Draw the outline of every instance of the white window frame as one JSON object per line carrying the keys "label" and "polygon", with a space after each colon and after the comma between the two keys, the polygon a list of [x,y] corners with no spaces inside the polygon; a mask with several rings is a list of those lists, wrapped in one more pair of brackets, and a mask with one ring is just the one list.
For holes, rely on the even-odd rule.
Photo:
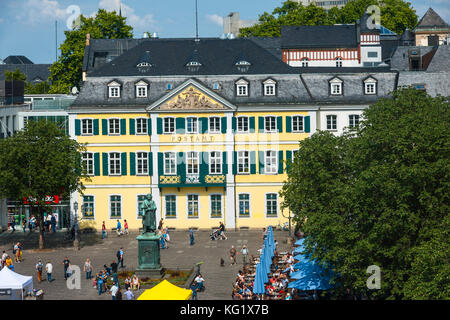
{"label": "white window frame", "polygon": [[[92,118],[84,118],[79,120],[81,120],[81,135],[90,136],[92,136],[94,132],[94,122]],[[90,121],[90,131],[89,129],[89,125],[87,125],[87,131],[83,130],[85,129],[84,123],[89,123]]]}
{"label": "white window frame", "polygon": [[[186,175],[189,176],[199,176],[200,172],[200,160],[199,158],[200,152],[196,151],[190,151],[186,152]],[[195,173],[196,172],[189,172],[190,170],[189,166],[192,166],[192,170],[193,171],[198,171]],[[190,157],[190,155],[194,155],[193,154],[197,155],[194,157]],[[190,164],[190,161],[192,161],[192,164]],[[193,170],[195,167],[196,169],[197,170]],[[196,162],[196,165],[193,164]]]}
{"label": "white window frame", "polygon": [[121,86],[118,82],[114,81],[112,81],[107,85],[108,87],[108,97],[111,98],[120,98],[121,94]]}
{"label": "white window frame", "polygon": [[[211,193],[213,194],[209,194],[209,215],[211,219],[222,219],[224,216],[224,203],[223,198],[224,198],[223,194],[217,193]],[[212,196],[220,196],[221,208],[220,207],[221,213],[221,215],[219,216],[212,216]]]}
{"label": "white window frame", "polygon": [[[121,174],[121,152],[112,151],[108,153],[108,175],[111,176],[120,176]],[[111,163],[113,160],[111,156],[113,154],[117,154],[119,155],[118,160],[118,173],[114,172],[115,173],[111,173],[113,167],[111,164]],[[117,159],[114,159],[114,161],[117,161]]]}
{"label": "white window frame", "polygon": [[[221,117],[216,116],[212,116],[208,118],[208,133],[212,134],[216,134],[221,133]],[[211,126],[215,120],[216,119],[219,121],[215,124],[218,124],[214,130],[211,130]]]}
{"label": "white window frame", "polygon": [[342,95],[342,83],[331,83],[331,85],[330,89],[331,95]]}
{"label": "white window frame", "polygon": [[241,79],[236,82],[236,96],[248,96],[249,90],[249,85],[247,81],[243,79]]}
{"label": "white window frame", "polygon": [[[305,129],[305,116],[303,115],[295,115],[291,116],[291,132],[299,133],[303,133]],[[302,130],[295,130],[294,123],[294,118],[301,118],[302,120]]]}
{"label": "white window frame", "polygon": [[[95,220],[96,216],[96,206],[95,195],[89,194],[85,194],[81,196],[82,201],[81,214],[82,219],[91,220]],[[85,205],[84,197],[87,196],[93,197],[93,216],[91,217],[85,217],[84,214],[83,209],[84,211],[84,203]]]}
{"label": "white window frame", "polygon": [[[164,152],[163,155],[163,163],[164,175],[177,175],[177,167],[176,152]],[[172,163],[173,163],[173,168],[167,168],[166,163],[166,155],[169,156],[169,162]],[[171,159],[172,157],[173,155],[173,159]]]}
{"label": "white window frame", "polygon": [[141,221],[142,217],[139,216],[139,196],[143,196],[146,197],[146,194],[137,194],[136,197],[136,219]]}
{"label": "white window frame", "polygon": [[[86,174],[89,176],[94,176],[95,172],[95,168],[94,153],[92,152],[85,152],[83,153],[82,154],[82,160],[84,164],[85,160],[87,164],[90,162],[91,162],[91,164],[90,168],[92,169],[92,173],[90,173],[88,169],[89,169],[89,165],[87,165],[86,166]],[[85,159],[86,154],[87,155],[89,155],[92,157],[89,159]]]}
{"label": "white window frame", "polygon": [[[270,175],[278,174],[278,152],[275,150],[265,150],[264,153],[264,173]],[[272,165],[270,167],[268,164],[269,160],[274,160]],[[274,155],[268,155],[269,151],[270,153],[274,153]],[[268,170],[270,168],[273,170]]]}
{"label": "white window frame", "polygon": [[[250,117],[248,116],[240,116],[236,117],[236,131],[239,133],[249,133],[250,131]],[[247,130],[240,130],[240,128],[239,123],[241,119],[243,122],[245,118],[246,120],[246,122]]]}
{"label": "white window frame", "polygon": [[[222,174],[222,152],[220,151],[212,151],[208,153],[209,155],[209,173],[212,174]],[[213,157],[213,154],[217,154],[216,157]],[[214,168],[215,165],[216,168],[215,170],[212,170]],[[214,160],[214,165],[213,167],[213,162]],[[218,167],[218,170],[216,170],[217,169]]]}
{"label": "white window frame", "polygon": [[[249,175],[251,170],[250,155],[250,151],[246,150],[240,150],[238,151],[237,152],[237,174],[242,174]],[[245,168],[245,164],[247,160],[247,172],[244,171],[240,171],[240,163],[242,163],[242,167]],[[245,156],[245,153],[247,153],[247,156]]]}
{"label": "white window frame", "polygon": [[[185,129],[187,134],[198,134],[199,130],[199,119],[198,117],[194,117],[188,116],[190,117],[186,117],[185,124]],[[188,131],[188,123],[189,119],[193,119],[196,124],[195,127],[195,131]]]}
{"label": "white window frame", "polygon": [[[270,193],[266,193],[265,196],[264,200],[265,216],[267,218],[278,218],[279,214],[279,195],[275,192],[268,192]],[[267,196],[270,194],[275,194],[276,196],[276,215],[268,215],[268,210],[267,203],[268,201]],[[272,199],[271,201],[273,201]]]}
{"label": "white window frame", "polygon": [[[163,129],[162,127],[163,133],[164,134],[172,134],[176,133],[176,118],[174,117],[163,117],[162,123]],[[173,131],[166,131],[166,118],[168,122],[168,126],[170,130],[171,127],[170,122],[173,122]]]}
{"label": "white window frame", "polygon": [[[136,135],[148,135],[148,119],[146,118],[136,118],[135,121],[135,131]],[[141,129],[139,132],[138,128],[139,128],[138,122],[142,122],[141,125]],[[145,126],[145,131],[142,130],[143,126]]]}
{"label": "white window frame", "polygon": [[[335,114],[330,114],[326,115],[326,129],[330,131],[336,131],[337,129],[337,115]],[[329,116],[331,120],[331,128],[329,128],[328,120]],[[333,126],[333,118],[334,120],[334,129]]]}
{"label": "white window frame", "polygon": [[[377,93],[377,80],[376,80],[372,78],[366,78],[368,79],[364,80],[364,94],[367,95],[376,95]],[[373,90],[368,89],[370,88],[373,88]]]}
{"label": "white window frame", "polygon": [[[123,216],[123,196],[120,194],[112,194],[108,195],[108,212],[109,220],[122,220]],[[112,204],[111,197],[113,197],[114,196],[119,196],[120,198],[120,216],[116,217],[118,216],[113,217],[111,216],[112,210]]]}
{"label": "white window frame", "polygon": [[[108,135],[112,135],[117,136],[115,135],[120,135],[121,129],[121,127],[120,118],[108,118]],[[118,129],[116,130],[119,132],[115,133],[116,132],[111,133],[111,122],[116,120],[118,125],[117,128],[114,125],[114,129]]]}
{"label": "white window frame", "polygon": [[[148,85],[147,83],[143,81],[139,81],[139,82],[135,84],[136,96],[138,98],[144,98],[148,97]],[[140,89],[143,89],[143,92],[141,93]]]}
{"label": "white window frame", "polygon": [[272,80],[273,79],[269,79],[263,82],[264,96],[275,96],[276,94],[276,81]]}
{"label": "white window frame", "polygon": [[[244,192],[242,193],[238,193],[237,195],[237,199],[236,206],[238,213],[238,217],[241,218],[251,218],[251,193]],[[248,215],[241,215],[240,212],[240,198],[239,200],[240,195],[248,195],[248,208],[249,212]]]}
{"label": "white window frame", "polygon": [[[264,115],[264,132],[267,133],[276,133],[277,131],[277,117],[275,116],[270,115],[266,115],[265,117]],[[274,127],[273,129],[267,130],[267,125],[266,125],[269,118],[273,118],[274,120]]]}
{"label": "white window frame", "polygon": [[[178,199],[176,198],[178,198],[176,194],[165,194],[164,196],[163,194],[164,202],[163,200],[164,206],[164,212],[163,210],[164,215],[164,219],[177,219],[177,211],[178,203],[177,205]],[[167,197],[169,196],[174,196],[175,198],[175,216],[167,216]]]}
{"label": "white window frame", "polygon": [[[199,219],[201,210],[200,209],[200,194],[192,193],[188,193],[190,194],[186,194],[186,218],[189,219]],[[197,216],[190,216],[189,213],[189,205],[191,200],[189,200],[189,196],[196,196],[197,198],[196,203],[197,201]]]}
{"label": "white window frame", "polygon": [[[358,114],[350,114],[349,117],[349,128],[357,128],[359,124],[361,116]],[[355,119],[353,118],[353,124],[352,121],[352,117],[358,117],[357,118],[357,122],[358,122],[355,126]]]}
{"label": "white window frame", "polygon": [[[136,151],[135,154],[136,155],[135,160],[135,171],[137,176],[147,176],[149,173],[149,155],[148,151]],[[139,161],[141,161],[143,162],[142,169],[143,167],[143,172],[139,172]],[[139,154],[141,154],[145,155],[144,158],[139,159]],[[145,161],[146,161],[146,165],[144,166]]]}

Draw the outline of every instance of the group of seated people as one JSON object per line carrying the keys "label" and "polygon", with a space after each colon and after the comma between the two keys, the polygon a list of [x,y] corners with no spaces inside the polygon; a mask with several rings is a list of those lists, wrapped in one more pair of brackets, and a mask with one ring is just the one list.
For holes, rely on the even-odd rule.
{"label": "group of seated people", "polygon": [[245,266],[243,270],[239,270],[236,281],[233,285],[232,300],[250,300],[257,299],[257,296],[253,294],[253,286],[255,274],[255,265],[251,264],[249,267]]}
{"label": "group of seated people", "polygon": [[[118,274],[117,273],[118,265],[114,260],[110,266],[104,265],[102,270],[99,271],[93,279],[93,287],[98,289],[98,294],[100,295],[105,292],[107,292],[110,288],[107,283],[109,275],[116,284],[119,284]],[[124,280],[125,287],[127,291],[130,286],[134,290],[140,290],[140,282],[139,278],[134,274],[132,278],[128,277]]]}

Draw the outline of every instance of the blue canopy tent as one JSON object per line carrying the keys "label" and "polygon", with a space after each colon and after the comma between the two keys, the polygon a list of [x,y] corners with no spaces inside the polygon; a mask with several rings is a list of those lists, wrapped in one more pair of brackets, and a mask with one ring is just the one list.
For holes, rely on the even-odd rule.
{"label": "blue canopy tent", "polygon": [[294,248],[293,253],[301,253],[305,251],[305,247],[303,245],[299,245],[301,246],[296,246],[298,247]]}
{"label": "blue canopy tent", "polygon": [[298,245],[303,245],[305,239],[303,238],[298,240],[293,244]]}
{"label": "blue canopy tent", "polygon": [[288,288],[295,288],[299,290],[305,291],[310,290],[327,290],[331,288],[330,282],[332,275],[332,270],[327,270],[322,267],[314,261],[307,261],[303,262],[299,262],[293,267],[300,270],[290,275],[290,279],[296,279],[296,281],[289,283]]}

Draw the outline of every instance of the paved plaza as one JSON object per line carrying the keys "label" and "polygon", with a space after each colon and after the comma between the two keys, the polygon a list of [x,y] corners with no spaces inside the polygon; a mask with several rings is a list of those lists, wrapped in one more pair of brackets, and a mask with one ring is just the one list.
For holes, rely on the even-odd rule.
{"label": "paved plaza", "polygon": [[[138,244],[136,237],[139,233],[135,232],[120,237],[110,232],[107,240],[101,240],[99,234],[81,234],[81,247],[79,251],[73,248],[72,241],[64,240],[65,232],[58,232],[54,234],[46,234],[46,249],[38,252],[38,232],[28,233],[7,231],[0,234],[0,251],[6,250],[12,257],[12,247],[17,241],[21,241],[24,246],[22,263],[14,263],[15,271],[23,275],[32,275],[35,288],[43,289],[45,293],[44,299],[63,300],[81,299],[90,300],[111,300],[111,296],[107,294],[98,295],[97,291],[92,285],[92,280],[86,280],[82,271],[81,290],[69,290],[63,277],[63,268],[62,261],[66,255],[73,265],[78,265],[82,269],[86,258],[90,259],[94,269],[94,274],[105,264],[109,265],[116,257],[116,252],[120,247],[124,247],[124,270],[135,270],[137,266]],[[198,293],[198,300],[231,300],[232,285],[236,278],[236,274],[242,267],[242,255],[237,256],[238,264],[230,267],[228,253],[232,245],[239,251],[245,243],[249,250],[249,255],[257,255],[262,243],[262,230],[227,231],[228,240],[213,241],[209,239],[210,231],[195,231],[195,245],[189,246],[188,231],[170,231],[171,240],[168,249],[161,250],[161,264],[168,269],[191,269],[196,263],[201,262],[201,272],[205,280],[206,291]],[[50,283],[44,281],[38,284],[35,267],[39,257],[45,265],[49,259],[54,267],[52,276],[55,280]],[[290,247],[287,243],[288,231],[275,231],[274,236],[278,243],[279,251],[284,251]],[[222,257],[225,261],[225,267],[220,267],[220,261]],[[135,292],[135,297],[139,296],[140,292]],[[46,279],[45,270],[42,277]]]}

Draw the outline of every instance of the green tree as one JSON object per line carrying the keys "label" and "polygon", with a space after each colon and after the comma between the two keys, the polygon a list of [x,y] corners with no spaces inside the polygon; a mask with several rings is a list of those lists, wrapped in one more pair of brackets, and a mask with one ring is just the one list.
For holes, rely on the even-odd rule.
{"label": "green tree", "polygon": [[46,81],[42,81],[35,84],[33,84],[29,82],[26,83],[25,86],[24,94],[45,94],[49,93],[51,85]]}
{"label": "green tree", "polygon": [[344,6],[340,8],[334,7],[327,12],[322,8],[311,4],[305,7],[298,3],[288,0],[283,3],[281,7],[275,8],[271,14],[264,12],[259,18],[258,24],[245,28],[240,29],[240,37],[276,37],[280,36],[282,26],[309,25],[353,24],[360,19],[368,7],[372,5],[380,6],[381,24],[385,27],[401,35],[406,28],[412,29],[417,23],[417,16],[410,2],[406,2],[402,0],[356,0],[350,1]]}
{"label": "green tree", "polygon": [[12,71],[6,70],[5,73],[5,80],[8,81],[26,81],[26,75],[23,73],[18,69],[17,68],[14,72]]}
{"label": "green tree", "polygon": [[30,121],[25,128],[9,138],[0,140],[0,196],[16,200],[29,199],[31,214],[35,215],[40,229],[39,248],[44,248],[44,212],[49,209],[45,201],[46,196],[58,195],[65,199],[69,198],[71,193],[77,190],[81,192],[85,189],[81,179],[87,179],[81,160],[81,152],[85,152],[85,147],[73,140],[52,122],[46,121]]}
{"label": "green tree", "polygon": [[[383,99],[364,111],[363,120],[358,128],[338,137],[326,132],[315,133],[311,138],[300,142],[300,149],[288,173],[288,179],[281,192],[285,203],[295,214],[295,220],[308,237],[306,243],[307,249],[320,263],[332,265],[339,277],[335,279],[340,285],[337,290],[338,295],[350,288],[371,298],[386,299],[450,299],[449,276],[449,224],[450,166],[450,115],[449,102],[442,97],[432,98],[425,93],[414,89],[403,89],[394,93],[392,99]],[[366,270],[369,265],[378,265],[382,270],[381,290],[368,290],[366,286],[367,275]]]}
{"label": "green tree", "polygon": [[69,93],[72,87],[79,86],[82,80],[82,66],[86,41],[86,35],[89,34],[91,38],[106,39],[132,38],[132,27],[126,24],[126,18],[118,15],[115,11],[109,12],[100,8],[95,17],[85,17],[81,14],[77,23],[78,27],[70,31],[65,31],[66,40],[60,45],[61,54],[56,62],[50,68],[51,74],[49,79],[52,83],[51,89],[51,93]]}

